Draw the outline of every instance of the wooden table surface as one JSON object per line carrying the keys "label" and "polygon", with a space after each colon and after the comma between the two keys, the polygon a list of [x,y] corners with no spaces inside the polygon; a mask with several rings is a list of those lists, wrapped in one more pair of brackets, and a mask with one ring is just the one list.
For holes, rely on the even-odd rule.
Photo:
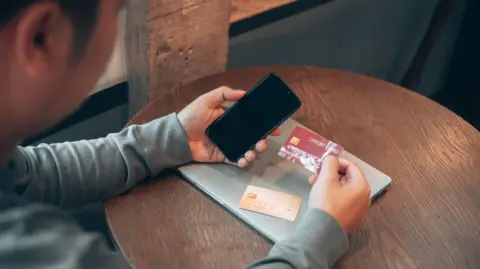
{"label": "wooden table surface", "polygon": [[[260,67],[226,72],[201,79],[177,89],[152,102],[129,122],[140,124],[181,109],[201,94],[222,85],[246,90],[270,71],[277,72],[298,94],[305,104],[293,117],[326,137],[334,140],[359,157],[391,176],[394,181],[391,190],[374,203],[367,218],[358,230],[349,236],[350,250],[337,264],[337,268],[480,268],[480,135],[478,131],[447,109],[413,92],[379,80],[339,71],[310,67]],[[185,182],[173,172],[166,172],[157,178],[139,186],[128,194],[108,201],[106,207],[108,222],[118,244],[137,268],[210,268],[241,268],[246,264],[267,254],[271,245],[254,231],[230,215],[227,211]]]}

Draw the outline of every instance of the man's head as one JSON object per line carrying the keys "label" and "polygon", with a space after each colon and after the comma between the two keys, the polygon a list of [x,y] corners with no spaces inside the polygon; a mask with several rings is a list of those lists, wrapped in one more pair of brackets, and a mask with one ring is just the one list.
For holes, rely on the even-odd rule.
{"label": "man's head", "polygon": [[0,139],[21,139],[53,124],[73,111],[86,97],[98,80],[103,71],[112,51],[117,31],[117,15],[126,0],[0,0]]}

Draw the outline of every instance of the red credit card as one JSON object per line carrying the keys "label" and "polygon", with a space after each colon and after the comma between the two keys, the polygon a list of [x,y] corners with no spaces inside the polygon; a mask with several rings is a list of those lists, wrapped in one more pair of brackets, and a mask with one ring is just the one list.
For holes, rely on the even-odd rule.
{"label": "red credit card", "polygon": [[280,150],[278,154],[282,157],[293,162],[303,166],[305,168],[314,173],[320,173],[321,164],[324,158],[330,155],[339,156],[343,150],[343,147],[323,137],[301,127],[296,127],[285,142],[283,147]]}

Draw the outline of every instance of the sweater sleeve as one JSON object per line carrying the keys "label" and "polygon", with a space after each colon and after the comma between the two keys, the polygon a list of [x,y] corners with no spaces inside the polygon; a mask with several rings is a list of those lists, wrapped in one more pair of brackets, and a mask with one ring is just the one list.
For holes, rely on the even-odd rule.
{"label": "sweater sleeve", "polygon": [[348,240],[344,232],[339,224],[335,219],[325,212],[317,209],[309,209],[304,216],[293,235],[288,239],[275,245],[267,258],[258,261],[247,267],[247,269],[326,269],[331,268],[340,257],[347,251],[348,245]]}
{"label": "sweater sleeve", "polygon": [[143,125],[134,125],[118,133],[112,134],[104,138],[87,141],[70,142],[48,145],[44,144],[34,147],[17,147],[9,167],[13,172],[12,182],[16,193],[25,199],[70,208],[107,199],[120,194],[131,188],[144,179],[156,175],[163,169],[177,166],[191,161],[192,156],[184,130],[175,113]]}

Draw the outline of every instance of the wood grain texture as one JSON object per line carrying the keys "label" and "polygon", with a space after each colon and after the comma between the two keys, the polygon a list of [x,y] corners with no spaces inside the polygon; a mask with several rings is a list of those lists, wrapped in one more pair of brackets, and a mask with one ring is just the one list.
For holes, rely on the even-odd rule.
{"label": "wood grain texture", "polygon": [[232,0],[232,4],[231,17],[230,21],[233,23],[253,16],[272,9],[297,1],[298,0]]}
{"label": "wood grain texture", "polygon": [[[176,89],[153,101],[131,120],[130,124],[144,123],[182,108],[201,94],[221,85],[247,89],[269,72],[276,72],[296,91],[305,104],[293,117],[323,135],[343,145],[348,150],[392,177],[394,182],[391,190],[373,204],[367,218],[358,230],[350,235],[350,251],[337,263],[336,268],[479,268],[480,260],[480,135],[477,130],[447,109],[415,93],[379,80],[339,71],[309,67],[258,67],[227,72],[207,77]],[[115,238],[125,253],[138,268],[242,268],[245,264],[266,255],[269,247],[267,242],[215,203],[172,173],[167,174],[141,186],[129,193],[106,203],[107,218]]]}
{"label": "wood grain texture", "polygon": [[130,97],[131,111],[137,111],[151,99],[161,95],[169,90],[199,78],[226,70],[226,66],[228,50],[228,30],[230,22],[230,16],[231,2],[223,0],[140,0],[127,2],[126,35],[127,66],[128,80],[131,93]]}

